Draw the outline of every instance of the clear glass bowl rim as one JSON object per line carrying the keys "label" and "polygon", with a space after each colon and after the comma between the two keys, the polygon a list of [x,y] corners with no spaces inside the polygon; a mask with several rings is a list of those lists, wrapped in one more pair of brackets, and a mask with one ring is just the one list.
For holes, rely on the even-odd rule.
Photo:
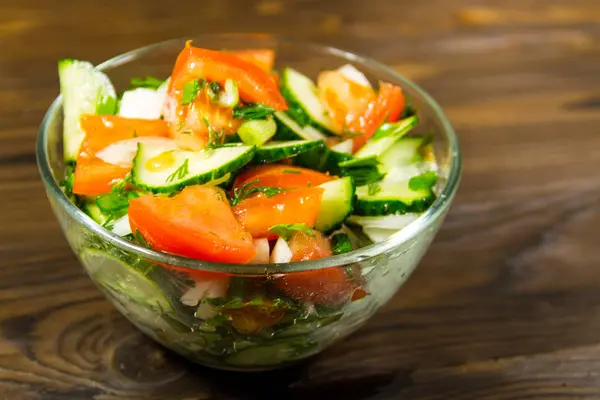
{"label": "clear glass bowl rim", "polygon": [[[46,146],[49,125],[62,103],[60,94],[53,102],[46,113],[39,128],[36,146],[36,156],[39,171],[48,193],[64,211],[78,223],[107,242],[123,250],[135,253],[140,257],[163,264],[173,265],[200,271],[210,271],[241,275],[257,275],[314,270],[345,265],[366,260],[389,251],[418,236],[446,212],[457,190],[461,175],[461,155],[457,137],[448,119],[436,101],[420,87],[391,68],[375,60],[336,48],[274,35],[238,34],[203,34],[193,38],[204,41],[236,38],[253,39],[268,39],[275,42],[301,46],[317,52],[326,53],[354,63],[362,64],[372,69],[392,76],[406,87],[419,94],[440,121],[443,129],[441,133],[446,137],[450,149],[449,160],[450,166],[445,186],[430,208],[416,220],[385,241],[377,243],[343,254],[316,260],[279,264],[234,264],[210,262],[155,251],[136,244],[115,234],[99,225],[71,202],[61,189],[52,172]],[[97,66],[102,70],[109,70],[132,61],[145,54],[178,44],[182,44],[189,38],[177,38],[156,43],[133,50],[114,57]]]}

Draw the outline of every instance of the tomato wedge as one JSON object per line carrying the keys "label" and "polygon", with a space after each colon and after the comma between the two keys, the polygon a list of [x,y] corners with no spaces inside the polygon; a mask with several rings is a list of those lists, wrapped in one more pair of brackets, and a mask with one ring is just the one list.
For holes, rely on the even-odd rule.
{"label": "tomato wedge", "polygon": [[240,174],[236,179],[233,186],[235,188],[239,188],[245,184],[254,181],[259,181],[249,186],[266,186],[280,188],[295,188],[317,186],[325,182],[336,179],[335,177],[306,168],[277,164],[266,164],[248,169]]}
{"label": "tomato wedge", "polygon": [[242,227],[233,214],[225,195],[220,189],[209,186],[189,186],[174,197],[145,195],[131,201],[128,213],[132,232],[139,232],[153,249],[207,261],[234,263],[247,263],[256,256],[251,237]]}
{"label": "tomato wedge", "polygon": [[275,51],[271,49],[248,49],[246,50],[231,51],[230,53],[234,55],[243,60],[256,65],[262,69],[267,72],[271,71],[273,67],[275,58]]}
{"label": "tomato wedge", "polygon": [[[289,296],[300,301],[307,301],[322,304],[338,304],[351,299],[359,287],[346,273],[343,267],[330,267],[325,269],[292,273],[288,273],[276,279],[277,286]],[[320,232],[314,232],[314,236],[301,232],[295,232],[288,244],[293,254],[291,261],[306,261],[329,257],[332,253],[329,241]]]}
{"label": "tomato wedge", "polygon": [[353,132],[362,134],[353,138],[353,150],[355,151],[362,147],[366,142],[386,120],[390,121],[397,120],[404,109],[405,101],[401,88],[397,86],[384,82],[380,82],[380,89],[376,98],[369,106],[363,115],[355,119],[348,125],[348,129]]}
{"label": "tomato wedge", "polygon": [[211,50],[192,47],[189,41],[178,57],[173,72],[170,87],[176,90],[181,89],[186,82],[199,78],[203,78],[209,81],[214,81],[224,84],[227,79],[232,79],[236,82],[241,99],[245,102],[254,102],[264,104],[280,111],[287,110],[287,103],[279,91],[277,84],[270,74],[266,72],[260,67],[233,54]]}
{"label": "tomato wedge", "polygon": [[81,195],[97,195],[110,192],[112,183],[126,176],[130,169],[108,163],[95,156],[98,151],[115,142],[136,137],[154,136],[159,137],[169,137],[169,131],[165,122],[161,120],[130,119],[112,115],[83,115],[80,122],[85,135],[77,160],[74,178],[73,193]]}
{"label": "tomato wedge", "polygon": [[254,238],[263,238],[274,239],[278,237],[269,231],[269,228],[278,224],[286,224],[303,223],[310,227],[314,226],[318,213],[324,189],[316,187],[288,190],[271,197],[261,194],[255,195],[244,200],[232,208],[237,219],[248,233],[249,232]]}

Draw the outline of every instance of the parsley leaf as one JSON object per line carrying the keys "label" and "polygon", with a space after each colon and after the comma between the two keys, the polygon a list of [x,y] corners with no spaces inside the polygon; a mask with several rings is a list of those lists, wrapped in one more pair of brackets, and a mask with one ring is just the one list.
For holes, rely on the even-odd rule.
{"label": "parsley leaf", "polygon": [[257,119],[264,119],[271,115],[275,112],[274,108],[258,103],[248,103],[247,105],[241,106],[236,105],[233,110],[233,118],[252,120]]}
{"label": "parsley leaf", "polygon": [[140,78],[136,77],[131,79],[131,85],[136,88],[147,88],[157,90],[164,81],[152,76],[148,76],[145,78]]}
{"label": "parsley leaf", "polygon": [[275,225],[269,228],[269,231],[286,240],[289,240],[295,232],[302,232],[310,236],[315,236],[315,233],[313,229],[302,223],[295,224],[281,224]]}
{"label": "parsley leaf", "polygon": [[431,189],[431,187],[435,185],[438,179],[437,172],[429,171],[414,177],[410,179],[409,184],[409,188],[414,191],[421,190],[426,190]]}
{"label": "parsley leaf", "polygon": [[186,158],[182,165],[177,168],[172,174],[167,177],[166,182],[169,183],[175,180],[179,180],[184,178],[189,172],[189,159]]}
{"label": "parsley leaf", "polygon": [[261,181],[259,180],[255,180],[246,183],[239,188],[235,188],[233,192],[233,197],[231,201],[231,205],[234,206],[238,205],[241,201],[247,198],[251,195],[255,193],[261,193],[265,194],[268,198],[272,197],[288,189],[263,186],[251,186]]}
{"label": "parsley leaf", "polygon": [[353,247],[348,234],[344,233],[337,233],[331,237],[332,254],[336,255],[346,253],[352,251]]}
{"label": "parsley leaf", "polygon": [[281,172],[291,174],[301,174],[302,172],[298,170],[286,169],[285,169]]}
{"label": "parsley leaf", "polygon": [[196,80],[189,81],[184,84],[183,89],[181,104],[184,105],[188,105],[192,103],[198,95],[201,88],[205,86],[206,82],[202,79],[194,79]]}

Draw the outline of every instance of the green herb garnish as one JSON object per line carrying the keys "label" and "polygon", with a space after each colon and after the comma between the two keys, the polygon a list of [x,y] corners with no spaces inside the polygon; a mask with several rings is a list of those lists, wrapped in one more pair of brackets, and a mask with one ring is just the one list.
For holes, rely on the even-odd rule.
{"label": "green herb garnish", "polygon": [[264,119],[273,114],[276,111],[271,107],[267,106],[263,104],[255,103],[249,103],[241,107],[236,105],[233,109],[233,118],[252,120],[257,119]]}
{"label": "green herb garnish", "polygon": [[233,197],[231,201],[231,205],[234,206],[238,205],[240,202],[247,198],[251,195],[255,193],[261,193],[265,194],[268,198],[272,197],[288,189],[263,186],[250,186],[260,182],[260,180],[254,180],[246,183],[239,188],[235,188],[233,192]]}
{"label": "green herb garnish", "polygon": [[205,81],[202,79],[196,79],[191,81],[186,82],[183,87],[183,91],[181,103],[183,105],[188,105],[192,103],[198,95],[201,88],[205,85]]}
{"label": "green herb garnish", "polygon": [[181,166],[178,167],[172,174],[167,177],[166,182],[169,183],[175,180],[179,180],[184,178],[189,172],[189,159],[185,159]]}
{"label": "green herb garnish", "polygon": [[315,233],[313,229],[302,223],[295,224],[281,224],[275,225],[269,228],[269,231],[286,240],[289,240],[295,232],[302,232],[310,236],[315,236]]}
{"label": "green herb garnish", "polygon": [[147,88],[156,90],[157,89],[162,85],[164,81],[152,76],[148,76],[145,78],[140,78],[136,77],[131,79],[131,85],[136,88]]}
{"label": "green herb garnish", "polygon": [[334,255],[346,253],[352,251],[353,247],[349,237],[346,233],[337,233],[331,237],[332,252]]}
{"label": "green herb garnish", "polygon": [[106,96],[99,99],[96,105],[96,114],[101,115],[114,115],[117,110],[117,99],[111,96]]}
{"label": "green herb garnish", "polygon": [[285,173],[292,174],[301,174],[302,172],[298,170],[285,169],[281,172]]}
{"label": "green herb garnish", "polygon": [[224,129],[219,132],[214,129],[205,116],[203,120],[208,130],[208,141],[205,147],[208,148],[213,148],[219,146],[223,141],[225,134]]}
{"label": "green herb garnish", "polygon": [[431,187],[435,185],[438,179],[438,174],[432,171],[429,171],[414,177],[410,179],[408,185],[410,189],[414,191],[431,189]]}

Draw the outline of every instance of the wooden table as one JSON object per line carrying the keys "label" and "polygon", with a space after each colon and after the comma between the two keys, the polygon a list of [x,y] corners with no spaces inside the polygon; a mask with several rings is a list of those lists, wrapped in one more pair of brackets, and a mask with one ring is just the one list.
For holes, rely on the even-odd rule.
{"label": "wooden table", "polygon": [[[0,399],[95,399],[99,400],[170,399],[457,399],[600,398],[600,27],[599,0],[488,0],[484,1],[454,0],[242,1],[227,0],[181,1],[132,1],[2,0],[0,8],[0,271]],[[464,176],[457,200],[432,248],[410,281],[363,329],[306,365],[269,374],[248,375],[217,372],[192,365],[170,354],[136,331],[96,290],[71,253],[50,210],[35,166],[34,147],[37,126],[57,91],[56,59],[68,56],[99,62],[118,53],[167,38],[219,31],[268,32],[300,37],[363,53],[393,65],[427,89],[443,105],[458,131],[464,155]]]}

